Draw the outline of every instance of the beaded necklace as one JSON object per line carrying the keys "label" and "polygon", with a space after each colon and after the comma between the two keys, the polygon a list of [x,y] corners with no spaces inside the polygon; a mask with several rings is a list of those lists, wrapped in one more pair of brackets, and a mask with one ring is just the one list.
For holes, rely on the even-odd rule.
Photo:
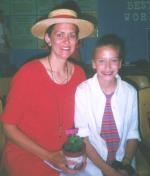
{"label": "beaded necklace", "polygon": [[[63,104],[60,104],[60,102],[57,102],[57,107],[58,117],[59,115],[58,119],[59,117],[58,122],[59,120],[58,125],[58,134],[60,139],[62,139],[62,138],[64,131],[64,126],[63,111]],[[61,81],[56,78],[55,73],[56,73],[52,68],[51,62],[49,56],[48,57],[49,68],[48,71],[50,71],[52,79],[55,83],[57,83],[61,85],[62,84],[68,83],[68,79],[69,75],[68,70],[68,65],[66,62],[65,68],[66,76],[65,74],[65,79]],[[56,95],[57,101],[58,101],[59,98],[57,96],[59,95]]]}
{"label": "beaded necklace", "polygon": [[66,72],[66,75],[64,79],[64,80],[61,81],[56,78],[55,73],[56,73],[52,68],[51,62],[49,57],[48,55],[48,59],[49,67],[51,69],[48,69],[50,72],[52,76],[53,81],[56,83],[60,84],[64,84],[66,82],[67,84],[68,80],[68,65],[67,62],[65,68]]}

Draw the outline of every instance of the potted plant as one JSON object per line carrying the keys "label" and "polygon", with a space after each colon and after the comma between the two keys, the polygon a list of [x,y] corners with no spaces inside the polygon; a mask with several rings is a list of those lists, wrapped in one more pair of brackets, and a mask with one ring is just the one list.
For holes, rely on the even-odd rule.
{"label": "potted plant", "polygon": [[85,151],[85,145],[83,140],[84,139],[80,137],[75,133],[77,133],[77,129],[70,129],[68,133],[68,138],[66,142],[65,142],[63,146],[63,150],[65,157],[67,161],[67,166],[68,168],[76,170],[76,169],[80,169],[82,167],[85,157],[84,155]]}

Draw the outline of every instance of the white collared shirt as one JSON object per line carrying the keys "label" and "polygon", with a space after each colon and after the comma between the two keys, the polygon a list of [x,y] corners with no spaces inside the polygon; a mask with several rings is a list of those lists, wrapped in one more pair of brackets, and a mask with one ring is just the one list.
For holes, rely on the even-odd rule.
{"label": "white collared shirt", "polygon": [[[89,137],[90,142],[94,147],[102,158],[105,160],[107,159],[107,152],[108,154],[106,143],[100,135],[101,128],[104,111],[106,100],[105,96],[101,89],[97,77],[97,73],[93,77],[85,81],[79,85],[76,91],[75,98],[75,128],[79,128],[78,135],[82,137]],[[111,101],[111,105],[114,117],[118,131],[120,139],[120,145],[118,150],[116,154],[116,159],[121,161],[124,155],[125,150],[125,146],[128,139],[136,139],[140,140],[138,128],[138,113],[137,96],[137,92],[135,88],[131,85],[121,79],[119,75],[116,76],[117,82],[117,87],[112,97]],[[101,172],[96,176],[102,176]],[[90,165],[92,163],[89,161]],[[88,168],[88,163],[87,166]]]}

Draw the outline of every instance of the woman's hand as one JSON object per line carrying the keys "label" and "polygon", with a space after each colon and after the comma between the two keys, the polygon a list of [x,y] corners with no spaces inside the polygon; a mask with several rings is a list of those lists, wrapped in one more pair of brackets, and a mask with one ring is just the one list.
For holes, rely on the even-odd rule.
{"label": "woman's hand", "polygon": [[62,151],[57,151],[59,152],[52,152],[50,153],[48,158],[50,159],[47,161],[55,167],[58,168],[58,169],[63,171],[64,172],[68,174],[73,174],[83,171],[86,165],[86,159],[84,159],[83,164],[83,166],[78,170],[73,170],[68,168],[67,166],[67,162],[64,155]]}

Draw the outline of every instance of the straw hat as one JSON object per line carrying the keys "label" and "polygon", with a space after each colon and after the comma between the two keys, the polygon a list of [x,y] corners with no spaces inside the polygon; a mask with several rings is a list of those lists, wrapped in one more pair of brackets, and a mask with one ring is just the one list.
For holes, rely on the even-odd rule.
{"label": "straw hat", "polygon": [[79,39],[81,39],[90,35],[94,30],[94,25],[90,22],[86,20],[80,19],[77,18],[77,13],[75,11],[68,9],[58,9],[49,13],[48,18],[40,21],[33,25],[33,27],[31,29],[32,34],[37,37],[41,39],[45,39],[44,38],[45,33],[49,26],[54,25],[52,24],[63,23],[71,23],[77,25],[79,29]]}

